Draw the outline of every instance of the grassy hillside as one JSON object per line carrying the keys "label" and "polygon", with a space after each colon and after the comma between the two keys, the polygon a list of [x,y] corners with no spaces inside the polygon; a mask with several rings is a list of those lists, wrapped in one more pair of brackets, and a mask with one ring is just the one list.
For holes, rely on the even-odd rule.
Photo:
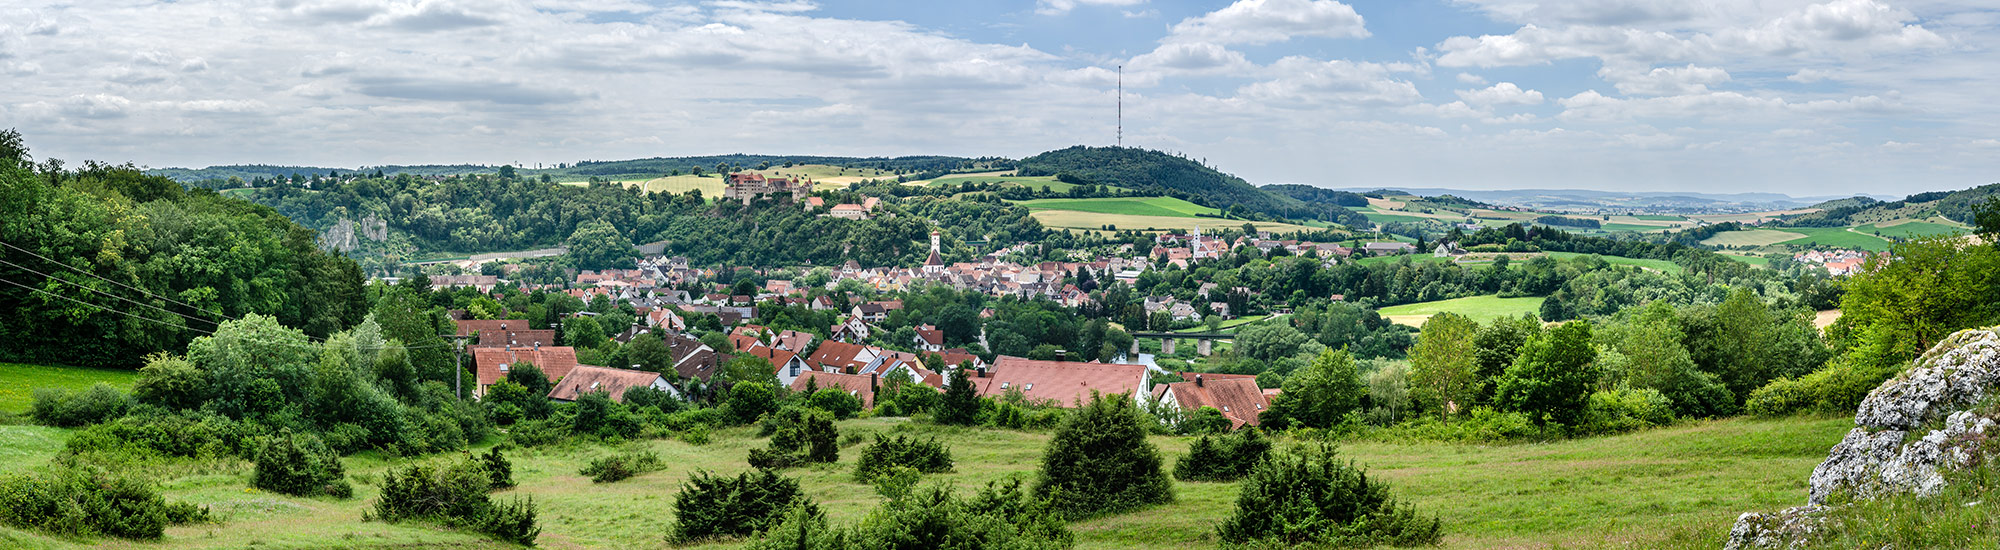
{"label": "grassy hillside", "polygon": [[122,390],[129,390],[137,377],[136,371],[127,370],[0,363],[0,412],[25,413],[32,402],[32,393],[35,388],[50,387],[62,388],[81,391],[99,382],[108,383]]}
{"label": "grassy hillside", "polygon": [[[1845,419],[1727,420],[1702,422],[1620,436],[1540,444],[1487,445],[1349,442],[1340,451],[1392,485],[1398,497],[1444,519],[1447,548],[1656,547],[1680,539],[1715,548],[1738,513],[1796,505],[1804,499],[1803,480],[1852,423]],[[170,528],[162,541],[68,540],[0,527],[0,546],[27,548],[243,548],[407,547],[514,548],[473,535],[415,523],[393,525],[359,520],[379,491],[382,473],[406,460],[361,454],[345,460],[357,497],[350,500],[296,498],[246,489],[251,470],[247,463],[185,464],[156,469],[167,497],[209,505],[223,523]],[[658,451],[671,467],[615,484],[594,484],[575,472],[588,460],[620,449],[596,444],[510,451],[518,487],[496,496],[532,496],[540,508],[541,548],[664,548],[675,493],[691,471],[739,472],[748,449],[764,445],[749,427],[717,432],[711,445],[695,447],[676,441],[639,441],[626,446]],[[1074,524],[1078,549],[1145,548],[1211,549],[1216,525],[1234,509],[1236,483],[1176,483],[1174,504]],[[845,441],[868,440],[870,433],[905,432],[935,436],[953,449],[958,471],[925,478],[954,485],[963,492],[1009,476],[1033,476],[1049,436],[1045,433],[910,425],[903,419],[865,419],[838,423]],[[880,500],[870,487],[852,481],[851,472],[861,444],[844,445],[838,465],[789,470],[835,522],[855,522]],[[61,447],[63,429],[0,426],[0,472],[46,463]],[[1187,452],[1188,437],[1152,437],[1168,464]],[[702,549],[741,548],[742,542],[727,541],[691,546]]]}
{"label": "grassy hillside", "polygon": [[1031,211],[1063,210],[1109,214],[1140,216],[1192,217],[1198,215],[1218,215],[1220,210],[1169,197],[1121,198],[1074,199],[1041,199],[1015,202]]}
{"label": "grassy hillside", "polygon": [[1890,243],[1884,239],[1870,234],[1853,231],[1846,228],[1787,227],[1783,231],[1793,233],[1801,233],[1802,237],[1777,243],[1783,245],[1796,245],[1812,247],[1828,247],[1856,249],[1870,251],[1886,251]]}
{"label": "grassy hillside", "polygon": [[[1678,273],[1685,271],[1683,267],[1670,261],[1664,260],[1637,259],[1618,256],[1598,256],[1608,263],[1616,265],[1630,265],[1670,273]],[[1559,259],[1568,259],[1586,255],[1577,253],[1561,252],[1548,252],[1548,256]]]}
{"label": "grassy hillside", "polygon": [[1394,322],[1412,326],[1419,326],[1432,315],[1449,312],[1465,316],[1482,323],[1499,317],[1516,317],[1526,314],[1538,314],[1545,299],[1540,297],[1501,298],[1497,296],[1488,295],[1401,305],[1379,309],[1379,313]]}
{"label": "grassy hillside", "polygon": [[1216,208],[1239,206],[1254,211],[1292,217],[1314,217],[1300,214],[1330,207],[1312,206],[1295,199],[1266,192],[1235,176],[1223,173],[1190,159],[1138,148],[1076,146],[1032,156],[1018,161],[1018,174],[1029,176],[1054,176],[1066,174],[1089,182],[1143,190],[1154,190],[1194,200]]}

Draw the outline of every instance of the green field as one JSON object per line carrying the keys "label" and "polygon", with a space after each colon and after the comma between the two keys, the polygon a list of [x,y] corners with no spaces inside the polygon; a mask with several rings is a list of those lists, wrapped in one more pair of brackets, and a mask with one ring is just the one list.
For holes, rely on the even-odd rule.
{"label": "green field", "polygon": [[1640,232],[1659,231],[1669,228],[1665,226],[1613,223],[1602,223],[1599,229],[1603,231],[1629,231]]}
{"label": "green field", "polygon": [[[1617,256],[1598,256],[1608,263],[1618,265],[1632,265],[1669,273],[1678,273],[1685,271],[1683,267],[1670,261],[1661,260],[1636,259]],[[1568,259],[1582,256],[1586,254],[1562,252],[1548,252],[1548,256],[1558,259]]]}
{"label": "green field", "polygon": [[[1447,548],[1657,547],[1693,537],[1700,547],[1717,548],[1737,514],[1798,505],[1805,499],[1804,481],[1829,449],[1851,426],[1851,420],[1794,418],[1778,420],[1734,419],[1698,422],[1626,435],[1542,444],[1492,445],[1348,442],[1339,451],[1391,485],[1396,497],[1444,520]],[[0,546],[30,548],[378,548],[401,547],[517,548],[465,533],[417,523],[361,522],[361,516],[379,492],[383,472],[407,461],[365,453],[344,460],[357,497],[349,500],[291,497],[247,489],[251,470],[247,463],[174,464],[152,469],[168,498],[209,506],[222,523],[170,528],[161,541],[68,540],[0,526]],[[664,548],[674,495],[692,470],[729,474],[747,470],[743,455],[764,443],[751,428],[720,430],[706,447],[654,440],[626,444],[658,451],[670,468],[615,484],[594,484],[576,473],[582,463],[616,449],[592,444],[509,451],[518,488],[496,493],[496,497],[532,496],[539,508],[542,548]],[[1212,549],[1216,525],[1232,512],[1238,484],[1174,482],[1174,504],[1073,524],[1078,549],[1145,548]],[[843,436],[902,431],[935,436],[953,450],[958,471],[925,479],[955,485],[961,493],[1010,476],[1032,477],[1048,439],[1047,433],[911,425],[904,419],[865,419],[839,422]],[[856,522],[880,501],[873,489],[850,478],[860,444],[844,445],[839,464],[789,470],[835,522]],[[42,465],[59,451],[64,430],[0,426],[0,472]],[[1186,453],[1190,437],[1154,436],[1167,465]],[[741,548],[740,541],[719,541],[688,548]]]}
{"label": "green field", "polygon": [[1953,225],[1921,221],[1909,221],[1884,227],[1883,224],[1871,224],[1859,226],[1854,229],[1860,232],[1901,239],[1909,239],[1941,235],[1964,234],[1970,232],[1965,228]]}
{"label": "green field", "polygon": [[1501,298],[1493,295],[1488,295],[1401,305],[1379,309],[1379,313],[1395,322],[1413,326],[1421,325],[1423,320],[1438,313],[1449,312],[1465,316],[1482,323],[1499,317],[1518,317],[1524,314],[1538,314],[1545,297],[1533,297]]}
{"label": "green field", "polygon": [[1054,192],[1066,192],[1076,186],[1065,182],[1058,181],[1052,176],[978,175],[971,176],[948,176],[922,182],[923,185],[932,187],[956,186],[966,183],[983,184],[1004,184],[1039,189],[1045,186]]}
{"label": "green field", "polygon": [[1436,218],[1429,218],[1413,216],[1393,214],[1387,214],[1371,212],[1364,212],[1364,214],[1370,221],[1375,223],[1410,222],[1436,221]]}
{"label": "green field", "polygon": [[1713,246],[1765,246],[1804,237],[1803,233],[1788,232],[1793,228],[1789,228],[1785,231],[1763,229],[1746,231],[1729,231],[1717,233],[1708,239],[1702,240],[1701,244]]}
{"label": "green field", "polygon": [[1430,254],[1410,254],[1406,255],[1396,255],[1372,256],[1355,260],[1356,263],[1362,265],[1369,265],[1387,263],[1394,263],[1398,262],[1400,258],[1407,257],[1414,263],[1422,263],[1445,262],[1451,261],[1451,258],[1443,257],[1437,257]]}
{"label": "green field", "polygon": [[1121,197],[1117,198],[1074,199],[1041,199],[1015,202],[1033,212],[1040,211],[1070,211],[1119,215],[1169,217],[1194,217],[1198,214],[1219,215],[1219,210],[1194,204],[1180,199],[1168,197]]}
{"label": "green field", "polygon": [[32,393],[35,388],[56,387],[77,390],[86,389],[98,382],[104,382],[128,391],[137,377],[136,371],[124,370],[0,363],[0,412],[25,413],[32,401]]}
{"label": "green field", "polygon": [[1886,251],[1889,246],[1888,240],[1868,234],[1850,231],[1846,228],[1814,228],[1788,227],[1783,231],[1804,234],[1804,237],[1778,243],[1782,245],[1795,245],[1811,247],[1856,249],[1868,251]]}
{"label": "green field", "polygon": [[1652,221],[1685,221],[1688,219],[1682,216],[1668,215],[1634,215],[1633,217],[1641,220]]}
{"label": "green field", "polygon": [[1754,256],[1728,253],[1720,253],[1724,258],[1756,266],[1769,266],[1770,259],[1760,256]]}

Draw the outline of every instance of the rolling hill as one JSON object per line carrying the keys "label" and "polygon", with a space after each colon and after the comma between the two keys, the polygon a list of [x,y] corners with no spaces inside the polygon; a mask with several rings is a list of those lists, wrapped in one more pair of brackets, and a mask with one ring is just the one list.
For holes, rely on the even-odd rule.
{"label": "rolling hill", "polygon": [[1198,204],[1226,211],[1236,209],[1290,218],[1322,219],[1336,207],[1310,204],[1288,196],[1267,192],[1238,177],[1221,172],[1193,160],[1161,152],[1137,148],[1073,146],[1069,148],[1046,152],[1017,161],[1017,174],[1025,176],[1053,176],[1076,183],[1084,182],[1111,185],[1144,191],[1152,191]]}

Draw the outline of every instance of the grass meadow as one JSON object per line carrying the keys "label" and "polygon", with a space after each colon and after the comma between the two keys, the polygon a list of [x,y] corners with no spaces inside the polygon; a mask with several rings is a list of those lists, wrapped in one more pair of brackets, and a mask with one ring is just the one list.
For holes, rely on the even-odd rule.
{"label": "grass meadow", "polygon": [[6,363],[0,363],[0,412],[21,414],[27,411],[32,401],[33,388],[56,387],[81,391],[99,382],[108,383],[123,390],[129,390],[137,377],[136,371],[127,370],[48,366]]}
{"label": "grass meadow", "polygon": [[1502,298],[1492,295],[1485,295],[1445,300],[1399,305],[1379,309],[1379,313],[1394,322],[1411,326],[1419,326],[1432,315],[1449,312],[1461,315],[1482,323],[1501,317],[1516,317],[1526,314],[1537,314],[1546,298],[1541,297]]}
{"label": "grass meadow", "polygon": [[[1678,264],[1665,260],[1636,259],[1619,256],[1598,256],[1608,263],[1616,265],[1630,265],[1670,273],[1680,273],[1685,269]],[[1548,256],[1558,259],[1569,259],[1586,255],[1585,254],[1561,252],[1548,252]]]}
{"label": "grass meadow", "polygon": [[1053,210],[1136,216],[1173,217],[1194,217],[1198,215],[1215,215],[1221,212],[1216,209],[1198,205],[1173,197],[1120,197],[1114,198],[1071,199],[1041,199],[1021,201],[1013,203],[1027,208],[1032,212]]}
{"label": "grass meadow", "polygon": [[1800,238],[1781,242],[1776,244],[1855,249],[1869,251],[1886,251],[1890,243],[1885,239],[1863,232],[1851,231],[1846,228],[1833,228],[1787,227],[1785,231],[1805,235]]}
{"label": "grass meadow", "polygon": [[[1392,485],[1397,496],[1446,521],[1446,548],[1570,548],[1717,547],[1737,514],[1800,504],[1810,472],[1852,424],[1846,419],[1797,418],[1774,420],[1733,419],[1695,422],[1625,435],[1549,443],[1486,445],[1427,443],[1349,442],[1340,451]],[[546,548],[665,548],[674,495],[693,470],[730,474],[746,470],[745,453],[764,444],[749,427],[717,431],[710,445],[696,447],[677,441],[641,441],[622,444],[585,443],[509,452],[520,487],[495,494],[499,499],[533,496],[543,531],[538,546]],[[297,548],[510,547],[475,535],[427,525],[362,522],[360,517],[379,492],[382,473],[407,461],[364,453],[345,459],[357,496],[349,500],[291,497],[247,489],[251,466],[239,461],[148,468],[169,498],[207,505],[223,520],[220,524],[171,527],[163,541],[71,540],[0,527],[0,544],[10,548]],[[902,419],[860,419],[838,423],[845,441],[838,464],[789,470],[835,522],[855,522],[880,502],[873,489],[851,480],[852,466],[869,434],[901,432],[937,437],[953,450],[957,471],[926,477],[926,483],[948,483],[967,493],[989,481],[1034,475],[1049,433],[931,426]],[[1215,549],[1214,528],[1233,511],[1238,484],[1174,482],[1174,504],[1072,524],[1079,549],[1144,548]],[[0,473],[35,467],[59,452],[63,429],[0,426]],[[594,484],[576,472],[587,460],[637,446],[659,452],[670,468],[614,484]],[[1153,436],[1167,465],[1187,451],[1189,437]],[[704,549],[739,548],[742,541],[721,541],[686,547]]]}

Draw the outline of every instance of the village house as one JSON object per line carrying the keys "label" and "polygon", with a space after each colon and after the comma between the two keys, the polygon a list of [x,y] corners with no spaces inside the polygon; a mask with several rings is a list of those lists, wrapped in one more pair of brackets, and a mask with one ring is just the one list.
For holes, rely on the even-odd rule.
{"label": "village house", "polygon": [[504,346],[500,347],[480,347],[470,350],[474,357],[475,375],[473,394],[475,398],[483,397],[490,387],[505,378],[514,367],[521,364],[532,364],[541,369],[549,382],[556,383],[578,365],[573,348],[565,346],[546,346],[520,347]]}
{"label": "village house", "polygon": [[1416,251],[1416,247],[1412,244],[1399,242],[1371,242],[1364,245],[1363,250],[1372,255],[1392,255],[1407,254]]}
{"label": "village house", "polygon": [[549,398],[561,401],[574,401],[586,393],[605,392],[611,400],[622,403],[625,391],[637,387],[648,387],[671,394],[676,398],[680,398],[680,392],[657,373],[636,370],[578,365],[567,374],[551,391]]}
{"label": "village house", "polygon": [[915,330],[916,336],[914,342],[914,346],[921,351],[940,352],[944,349],[944,338],[942,332],[933,325],[926,324],[918,326]]}
{"label": "village house", "polygon": [[869,210],[861,205],[849,203],[844,203],[833,206],[830,210],[829,215],[833,217],[852,220],[868,220]]}
{"label": "village house", "polygon": [[1254,376],[1193,373],[1182,373],[1188,381],[1158,385],[1153,390],[1153,398],[1157,403],[1178,408],[1188,414],[1204,406],[1215,408],[1231,421],[1231,429],[1258,425],[1258,415],[1270,405],[1262,389],[1257,386]]}
{"label": "village house", "polygon": [[430,285],[435,289],[462,287],[472,287],[483,293],[490,293],[500,282],[497,276],[477,275],[429,275]]}
{"label": "village house", "polygon": [[873,408],[876,393],[879,388],[880,380],[878,376],[873,374],[865,375],[832,373],[813,371],[806,371],[794,379],[787,382],[787,387],[796,392],[802,392],[809,388],[816,390],[833,389],[847,393],[860,399],[864,410]]}
{"label": "village house", "polygon": [[1034,360],[1009,356],[999,356],[991,368],[976,369],[968,373],[979,396],[998,398],[1016,390],[1032,402],[1043,402],[1062,407],[1076,407],[1089,402],[1093,395],[1111,396],[1122,394],[1133,400],[1144,399],[1148,394],[1147,366],[1143,365]]}

